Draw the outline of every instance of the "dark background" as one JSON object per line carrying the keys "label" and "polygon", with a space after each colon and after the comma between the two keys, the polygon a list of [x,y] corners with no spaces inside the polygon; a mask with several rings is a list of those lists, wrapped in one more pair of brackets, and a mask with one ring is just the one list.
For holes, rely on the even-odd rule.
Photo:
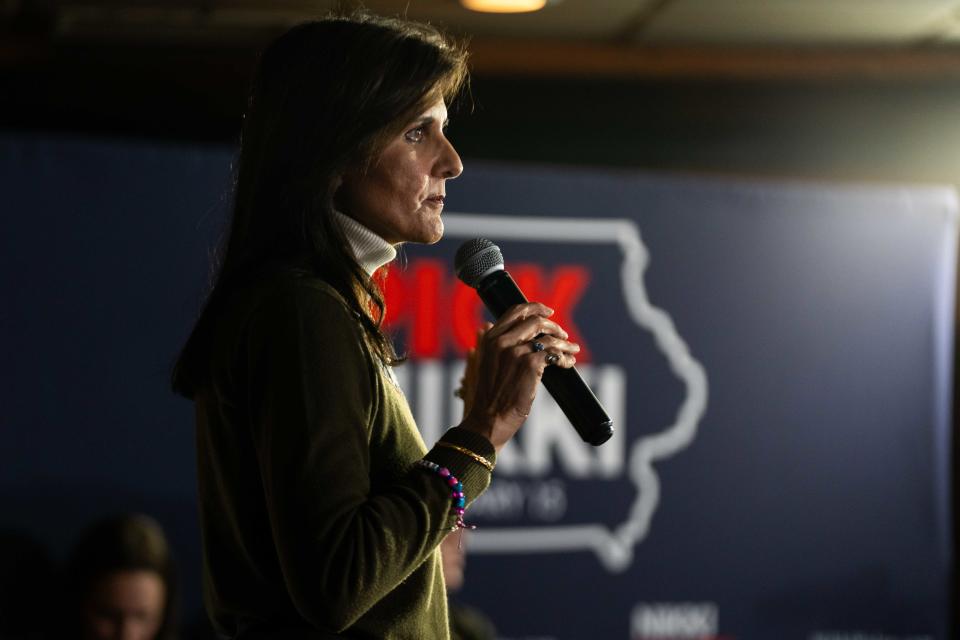
{"label": "dark background", "polygon": [[[477,162],[448,192],[461,211],[501,215],[501,226],[520,214],[554,218],[622,218],[638,225],[651,258],[644,280],[652,303],[668,312],[694,358],[703,364],[710,385],[707,412],[691,445],[654,465],[661,481],[661,499],[648,536],[634,545],[632,562],[621,571],[610,571],[589,551],[545,554],[479,554],[472,556],[464,598],[485,608],[508,637],[625,638],[632,608],[641,602],[716,602],[724,634],[743,639],[806,638],[815,631],[846,630],[947,638],[950,550],[947,442],[957,204],[952,190],[676,177],[609,170],[551,169]],[[199,619],[199,559],[191,405],[167,391],[169,367],[189,329],[202,292],[208,252],[218,234],[230,149],[50,138],[30,133],[0,137],[0,168],[17,233],[3,236],[0,259],[8,303],[2,316],[4,357],[12,374],[3,385],[0,481],[5,526],[32,534],[59,556],[84,526],[100,515],[130,510],[150,513],[164,523],[180,564],[188,620]],[[625,419],[619,422],[628,456],[637,440],[666,429],[685,393],[648,334],[627,317],[619,271],[621,254],[612,242],[583,244],[501,240],[505,255],[550,268],[569,263],[589,269],[592,281],[574,317],[591,349],[593,366],[616,365],[626,372]],[[567,487],[569,510],[560,524],[596,522],[615,529],[638,493],[627,471],[608,479],[572,477],[555,464],[548,475],[499,470],[495,482],[558,479]],[[461,232],[432,247],[405,247],[405,263],[433,256],[449,266]],[[552,526],[533,519],[506,522],[480,518],[477,538],[504,525]],[[428,394],[450,400],[450,389],[428,389]],[[422,393],[411,393],[415,413]]]}
{"label": "dark background", "polygon": [[[70,171],[48,175],[3,173],[4,189],[28,179],[31,188],[0,205],[10,230],[3,237],[3,355],[9,363],[25,330],[72,366],[66,370],[58,362],[17,358],[18,367],[4,375],[1,426],[11,444],[0,455],[0,503],[9,509],[9,525],[32,530],[58,558],[92,516],[131,509],[153,512],[168,528],[182,565],[197,567],[196,530],[182,518],[194,499],[189,406],[170,396],[168,410],[179,419],[161,418],[165,409],[136,402],[141,385],[161,387],[188,322],[174,335],[155,324],[161,298],[188,318],[200,299],[207,252],[216,240],[229,188],[229,164],[256,46],[162,47],[145,44],[53,44],[17,34],[0,40],[0,127],[6,167],[38,167],[29,155],[41,152],[57,156]],[[470,172],[471,162],[489,161],[734,178],[840,182],[957,184],[960,180],[960,83],[950,73],[890,74],[857,73],[816,78],[786,74],[732,79],[703,73],[680,78],[603,74],[538,77],[481,71],[473,79],[474,108],[455,112],[450,134]],[[144,354],[123,344],[149,344],[149,378],[133,380],[107,374]],[[196,282],[195,290],[156,291],[137,287],[175,264],[182,270],[171,282]],[[81,422],[72,425],[70,415],[101,416],[110,437]],[[150,240],[170,234],[189,239],[179,248]],[[121,231],[128,216],[138,218],[136,239]],[[45,430],[54,420],[62,441],[48,442]],[[186,584],[185,596],[195,609],[198,585]],[[7,421],[10,415],[32,416],[26,423]],[[156,454],[174,450],[184,453],[173,460]],[[37,316],[23,311],[41,306],[49,311]],[[181,248],[184,261],[168,259]],[[136,477],[128,486],[116,478]]]}

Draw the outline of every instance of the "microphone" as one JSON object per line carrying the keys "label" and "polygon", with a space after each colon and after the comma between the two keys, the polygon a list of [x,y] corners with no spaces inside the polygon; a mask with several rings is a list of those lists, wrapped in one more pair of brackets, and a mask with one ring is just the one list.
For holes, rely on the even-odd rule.
{"label": "microphone", "polygon": [[[500,248],[488,239],[476,238],[462,244],[455,255],[455,270],[457,277],[466,284],[476,290],[490,312],[498,318],[512,305],[529,302],[505,268]],[[542,382],[584,442],[598,447],[613,435],[613,423],[596,397],[575,368],[548,367],[543,372]]]}

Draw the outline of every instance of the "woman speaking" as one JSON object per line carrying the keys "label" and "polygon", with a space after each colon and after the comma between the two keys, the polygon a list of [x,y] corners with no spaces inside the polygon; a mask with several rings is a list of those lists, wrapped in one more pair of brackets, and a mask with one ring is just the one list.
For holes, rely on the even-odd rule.
{"label": "woman speaking", "polygon": [[448,104],[458,96],[467,79],[465,50],[429,26],[360,14],[297,25],[271,44],[261,55],[243,125],[231,219],[214,286],[173,371],[173,389],[195,401],[206,607],[219,633],[231,638],[449,638],[447,611],[438,545],[450,531],[464,526],[464,509],[488,487],[498,452],[526,419],[545,366],[572,367],[578,350],[542,303],[514,306],[482,334],[467,371],[465,419],[427,450],[391,370],[401,361],[381,326],[385,303],[372,274],[393,259],[400,243],[435,243],[442,237],[445,183],[462,172],[461,160],[445,135]]}

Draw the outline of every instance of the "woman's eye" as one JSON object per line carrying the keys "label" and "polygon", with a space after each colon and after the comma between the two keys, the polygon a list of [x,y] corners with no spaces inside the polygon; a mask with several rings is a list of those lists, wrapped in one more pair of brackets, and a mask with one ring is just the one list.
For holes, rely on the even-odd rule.
{"label": "woman's eye", "polygon": [[418,143],[423,139],[424,135],[424,131],[423,127],[417,127],[410,130],[405,133],[404,136],[407,141],[414,143]]}

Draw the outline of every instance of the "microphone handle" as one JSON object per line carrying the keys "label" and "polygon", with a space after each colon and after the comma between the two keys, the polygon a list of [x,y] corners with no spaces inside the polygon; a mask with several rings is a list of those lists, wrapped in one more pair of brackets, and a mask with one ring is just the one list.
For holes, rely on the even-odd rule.
{"label": "microphone handle", "polygon": [[[574,367],[569,369],[548,366],[544,371],[541,381],[573,426],[583,441],[598,447],[613,435],[613,423],[592,391]],[[494,316],[498,318],[512,305],[529,302],[507,271],[500,270],[484,278],[477,287],[478,295]]]}

